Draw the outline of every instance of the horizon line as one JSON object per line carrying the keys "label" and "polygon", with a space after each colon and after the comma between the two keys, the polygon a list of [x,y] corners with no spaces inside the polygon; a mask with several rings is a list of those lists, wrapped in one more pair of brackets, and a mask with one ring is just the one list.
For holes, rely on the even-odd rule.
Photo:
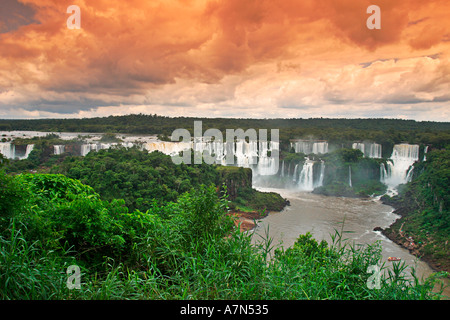
{"label": "horizon line", "polygon": [[163,117],[165,118],[178,119],[182,118],[187,119],[214,119],[237,120],[260,120],[264,121],[277,120],[344,120],[395,120],[419,122],[448,123],[450,124],[450,121],[422,120],[411,119],[397,118],[388,117],[362,118],[348,118],[344,117],[340,118],[326,117],[293,118],[263,118],[241,117],[218,117],[196,116],[168,116],[156,114],[144,113],[129,113],[131,114],[119,115],[97,116],[90,117],[76,118],[37,118],[0,118],[0,121],[34,121],[57,120],[78,120],[99,119],[103,119],[111,117],[145,116]]}

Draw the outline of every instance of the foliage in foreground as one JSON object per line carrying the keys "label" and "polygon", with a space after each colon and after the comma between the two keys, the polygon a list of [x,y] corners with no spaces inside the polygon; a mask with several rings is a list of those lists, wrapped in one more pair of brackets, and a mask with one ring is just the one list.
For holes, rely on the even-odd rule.
{"label": "foliage in foreground", "polygon": [[[398,265],[381,276],[379,289],[369,289],[367,282],[371,274],[367,272],[368,266],[380,263],[380,247],[378,243],[362,247],[344,245],[342,233],[337,233],[332,245],[314,240],[310,234],[301,235],[292,248],[274,248],[269,238],[254,242],[251,233],[243,233],[234,228],[228,215],[226,198],[219,198],[214,187],[202,187],[179,197],[178,201],[151,207],[145,212],[128,210],[120,200],[102,201],[92,188],[61,175],[37,175],[2,176],[3,188],[19,188],[24,193],[10,192],[10,201],[19,207],[9,209],[9,216],[1,212],[0,255],[0,298],[5,299],[437,299],[438,295],[431,292],[436,278],[432,277],[420,284],[416,278],[409,280],[403,275],[406,266]],[[73,263],[81,267],[81,289],[68,290],[66,268]]]}
{"label": "foliage in foreground", "polygon": [[139,210],[144,211],[156,201],[162,206],[165,202],[175,201],[182,194],[194,188],[198,189],[201,184],[208,185],[214,184],[217,188],[221,188],[224,183],[227,187],[229,200],[234,201],[237,197],[254,210],[282,210],[285,205],[285,201],[280,195],[263,193],[252,188],[252,171],[248,168],[241,168],[230,166],[209,165],[205,163],[188,165],[184,164],[177,165],[173,163],[171,157],[160,152],[154,152],[150,153],[133,148],[112,148],[112,149],[93,152],[84,157],[68,157],[59,164],[55,165],[51,168],[51,173],[58,173],[90,185],[98,192],[103,200],[123,199],[127,208],[131,210]]}

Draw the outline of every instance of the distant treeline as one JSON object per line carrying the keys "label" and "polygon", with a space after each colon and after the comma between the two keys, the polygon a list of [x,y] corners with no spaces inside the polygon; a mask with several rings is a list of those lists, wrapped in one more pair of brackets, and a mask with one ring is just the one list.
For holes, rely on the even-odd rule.
{"label": "distant treeline", "polygon": [[170,136],[175,129],[180,128],[188,129],[193,135],[194,121],[202,121],[203,131],[209,128],[217,128],[223,132],[227,129],[280,129],[280,140],[311,137],[315,139],[325,139],[333,143],[356,140],[370,140],[380,143],[387,142],[398,143],[403,142],[432,144],[438,147],[442,147],[450,141],[450,122],[437,122],[394,119],[337,119],[321,118],[299,119],[260,119],[224,118],[170,117],[155,115],[134,114],[123,116],[112,116],[100,118],[68,119],[7,120],[0,120],[0,131],[17,130],[59,132],[125,133],[136,134],[157,134],[164,138]]}
{"label": "distant treeline", "polygon": [[251,128],[331,128],[375,130],[417,130],[421,131],[432,130],[450,130],[450,122],[417,121],[413,120],[372,118],[373,119],[360,119],[300,118],[261,119],[239,118],[213,118],[191,117],[170,117],[157,115],[135,114],[121,116],[115,116],[75,119],[47,119],[25,120],[14,120],[0,119],[0,130],[7,130],[65,131],[73,132],[81,128],[86,132],[106,132],[110,130],[125,133],[144,133],[148,134],[170,132],[177,128],[193,128],[193,121],[202,121],[204,126],[208,128],[212,127],[222,129],[239,127],[244,129]]}

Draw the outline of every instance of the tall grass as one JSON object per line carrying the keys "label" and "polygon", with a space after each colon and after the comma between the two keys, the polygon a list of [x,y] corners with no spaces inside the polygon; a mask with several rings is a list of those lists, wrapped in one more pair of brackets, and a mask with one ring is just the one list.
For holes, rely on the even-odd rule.
{"label": "tall grass", "polygon": [[381,289],[368,289],[367,280],[370,275],[366,270],[369,265],[379,263],[380,244],[357,246],[343,243],[342,233],[336,232],[332,245],[317,242],[308,234],[300,236],[292,248],[275,248],[271,244],[272,239],[266,237],[257,245],[252,244],[251,234],[236,231],[227,238],[209,237],[200,244],[192,243],[189,251],[184,253],[171,273],[163,272],[155,265],[153,257],[148,259],[145,268],[133,269],[123,263],[107,259],[104,264],[104,272],[91,272],[87,266],[82,268],[81,290],[66,288],[67,275],[65,271],[69,264],[76,263],[68,251],[63,254],[42,249],[38,243],[25,240],[20,229],[12,221],[9,237],[0,237],[0,299],[200,299],[385,299],[438,299],[440,294],[431,292],[438,278],[433,276],[421,283],[415,275],[410,280],[403,274],[407,267],[404,263],[394,263],[392,269],[382,265]]}
{"label": "tall grass", "polygon": [[0,236],[0,298],[9,300],[12,299],[58,299],[64,297],[64,279],[62,266],[66,263],[61,260],[61,256],[56,254],[52,251],[42,249],[37,241],[33,242],[28,241],[23,237],[21,229],[16,228],[16,223],[13,221],[11,225],[9,237]]}

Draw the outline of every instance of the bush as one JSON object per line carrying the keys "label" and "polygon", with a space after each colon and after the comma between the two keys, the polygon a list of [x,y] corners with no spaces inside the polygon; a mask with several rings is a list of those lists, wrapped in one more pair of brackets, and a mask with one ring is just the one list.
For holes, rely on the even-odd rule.
{"label": "bush", "polygon": [[[273,250],[271,239],[265,238],[262,243],[253,244],[252,233],[241,233],[239,228],[233,229],[233,223],[227,213],[227,197],[219,199],[214,186],[203,186],[179,197],[178,201],[160,205],[155,201],[146,212],[137,211],[129,212],[123,200],[102,201],[92,188],[72,179],[60,175],[28,174],[9,179],[25,192],[26,198],[20,211],[15,211],[8,226],[0,235],[0,297],[7,299],[187,299],[433,299],[440,297],[432,292],[436,277],[432,277],[420,285],[416,278],[409,282],[402,274],[407,266],[395,263],[380,280],[381,288],[376,290],[366,287],[370,273],[366,273],[369,265],[378,265],[381,249],[378,243],[363,247],[346,245],[338,233],[330,246],[324,241],[318,242],[309,234],[301,235],[291,248]],[[82,265],[82,290],[70,291],[63,285],[67,277],[64,272],[69,264]]]}
{"label": "bush", "polygon": [[71,248],[76,251],[79,257],[92,263],[99,263],[105,254],[119,254],[124,248],[124,241],[121,230],[121,216],[128,211],[123,206],[123,201],[117,200],[110,203],[101,200],[99,196],[91,187],[84,185],[78,181],[66,177],[62,175],[42,174],[24,174],[16,177],[16,183],[20,184],[28,193],[27,205],[24,211],[16,215],[20,222],[28,226],[24,235],[29,240],[37,240],[47,248],[52,249]]}
{"label": "bush", "polygon": [[15,181],[14,177],[6,175],[4,171],[0,169],[0,216],[1,222],[8,218],[19,212],[26,198],[26,192],[22,188],[20,184]]}

